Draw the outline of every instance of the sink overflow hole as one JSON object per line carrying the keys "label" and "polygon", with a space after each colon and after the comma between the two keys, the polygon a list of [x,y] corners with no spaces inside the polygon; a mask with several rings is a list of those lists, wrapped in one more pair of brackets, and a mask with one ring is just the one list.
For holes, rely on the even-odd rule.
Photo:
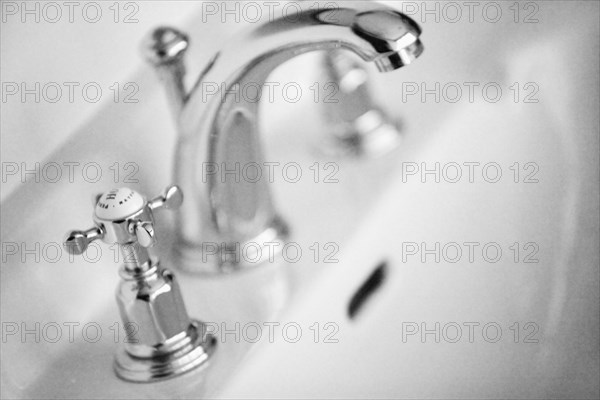
{"label": "sink overflow hole", "polygon": [[363,307],[365,303],[381,286],[387,276],[387,262],[384,261],[380,263],[364,282],[358,289],[351,299],[348,306],[348,317],[353,320]]}

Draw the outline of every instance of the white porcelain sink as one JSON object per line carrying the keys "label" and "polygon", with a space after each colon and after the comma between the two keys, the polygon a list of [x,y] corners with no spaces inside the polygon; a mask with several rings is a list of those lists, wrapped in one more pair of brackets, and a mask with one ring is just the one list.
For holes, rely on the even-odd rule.
{"label": "white porcelain sink", "polygon": [[[263,348],[247,363],[247,373],[224,393],[223,397],[277,398],[291,395],[303,398],[428,398],[545,397],[594,398],[598,396],[598,165],[598,63],[596,57],[598,25],[577,12],[582,28],[577,34],[564,24],[562,13],[576,13],[563,4],[541,3],[546,20],[534,28],[510,31],[507,26],[473,26],[458,33],[449,25],[423,25],[428,50],[416,68],[402,70],[407,81],[442,82],[496,82],[506,88],[514,82],[535,82],[540,88],[537,104],[516,103],[508,96],[494,104],[483,100],[451,105],[417,101],[395,107],[408,117],[407,151],[400,152],[385,194],[360,225],[339,258],[341,263],[327,266],[323,278],[294,303],[282,318],[305,327],[303,339],[293,345],[284,340]],[[353,319],[348,316],[350,301],[380,263],[387,263],[387,276]],[[432,170],[436,162],[440,164],[440,183],[431,175],[420,175],[424,165]],[[484,165],[496,162],[503,175],[497,180],[494,167],[483,174]],[[327,322],[338,327],[331,343],[324,339],[334,329],[322,330]],[[516,178],[514,162],[531,165]],[[314,343],[314,322],[320,323],[319,344]],[[478,162],[470,183],[467,162]],[[454,165],[460,164],[463,176],[456,184]],[[474,258],[471,263],[466,242],[473,242]],[[441,249],[428,256],[423,248],[434,249],[437,241]],[[423,328],[436,332],[437,322],[438,343],[433,332],[421,336]],[[495,248],[502,249],[502,257],[496,262]],[[397,92],[388,94],[399,104]],[[515,255],[515,241],[521,250]],[[491,252],[481,253],[487,244]]]}
{"label": "white porcelain sink", "polygon": [[[205,369],[174,380],[145,385],[122,382],[111,371],[116,345],[112,325],[120,323],[114,297],[118,276],[113,253],[106,245],[97,263],[43,255],[39,261],[3,252],[1,276],[3,398],[367,398],[598,397],[599,352],[598,281],[599,250],[598,91],[599,4],[540,2],[539,24],[516,24],[508,17],[495,24],[479,20],[472,23],[422,23],[425,54],[412,65],[390,74],[372,74],[378,98],[390,112],[403,118],[406,134],[402,148],[377,159],[333,159],[318,152],[318,136],[324,134],[318,105],[305,97],[298,103],[265,104],[263,111],[267,160],[298,163],[306,169],[314,163],[336,162],[338,184],[276,182],[273,189],[278,207],[292,228],[292,239],[306,249],[313,243],[339,245],[335,263],[315,262],[310,252],[301,262],[287,265],[272,264],[240,275],[210,278],[177,274],[191,316],[221,325],[279,323],[270,344],[264,327],[261,341],[221,339],[213,362]],[[152,71],[145,67],[135,74],[143,101],[138,105],[108,104],[49,159],[54,162],[96,160],[106,170],[115,162],[140,166],[131,187],[151,196],[170,183],[172,156],[176,135],[164,96]],[[97,182],[25,183],[2,202],[2,243],[27,243],[28,248],[61,242],[67,230],[91,224],[91,195],[114,187],[114,176],[106,174]],[[466,82],[497,83],[504,92],[495,104],[478,96],[474,102],[463,99],[455,103],[409,96],[403,101],[402,82],[428,85]],[[295,81],[309,84],[319,77],[312,54],[283,65],[269,80],[280,82]],[[358,290],[381,263],[387,264],[381,285],[363,297],[352,319],[348,309]],[[412,254],[414,243],[431,248],[457,242],[464,254],[455,264],[452,245],[437,263],[432,255]],[[409,172],[422,165],[447,167],[440,183]],[[173,231],[171,216],[164,214],[160,218],[161,249],[168,251]],[[515,102],[510,86],[518,81],[521,99],[537,84],[536,103]],[[36,344],[35,335],[5,334],[10,326],[33,328],[39,321],[41,338]],[[93,344],[94,328],[84,338],[82,328],[92,322],[101,327],[103,336]],[[485,259],[480,250],[490,242],[502,249],[502,257],[495,263],[493,247]],[[431,329],[440,322],[439,344],[432,333],[421,338],[421,322]],[[497,183],[493,167],[484,178],[481,166],[495,162],[503,171]],[[464,163],[479,162],[471,183]],[[453,184],[454,171],[452,162],[462,166],[463,178]],[[470,263],[465,242],[479,242]],[[63,336],[52,344],[54,322],[60,326]],[[76,322],[74,343],[69,342],[67,324]],[[468,323],[476,323],[472,343],[468,339]],[[464,336],[452,343],[456,325]],[[293,344],[296,326],[302,328],[302,336]],[[502,328],[501,336],[493,344],[496,325]],[[286,323],[296,324],[284,334],[281,329]],[[514,242],[521,248],[515,263]],[[520,173],[515,183],[514,162]]]}

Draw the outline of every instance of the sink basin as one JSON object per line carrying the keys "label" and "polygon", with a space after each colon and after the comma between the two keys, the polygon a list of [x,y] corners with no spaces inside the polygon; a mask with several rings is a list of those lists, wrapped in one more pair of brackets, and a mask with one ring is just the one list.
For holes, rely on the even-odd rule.
{"label": "sink basin", "polygon": [[[209,322],[220,343],[209,366],[176,379],[145,385],[122,382],[112,372],[113,355],[125,337],[113,295],[118,279],[115,250],[101,244],[85,260],[56,252],[67,230],[91,225],[91,195],[125,185],[151,196],[170,183],[176,135],[160,85],[150,67],[140,67],[131,79],[140,86],[140,104],[107,104],[46,160],[53,162],[97,163],[103,173],[99,180],[81,179],[23,183],[2,201],[2,267],[1,271],[2,367],[2,398],[414,398],[532,398],[549,397],[598,398],[599,361],[598,276],[599,253],[598,88],[599,4],[540,3],[538,24],[515,24],[511,16],[492,24],[480,18],[472,23],[421,21],[426,52],[413,65],[391,74],[372,74],[376,97],[390,114],[401,117],[405,136],[399,149],[378,158],[334,158],[319,150],[319,138],[328,133],[319,112],[321,105],[304,95],[298,102],[276,101],[262,107],[266,161],[298,164],[307,178],[294,182],[276,178],[272,188],[278,208],[293,230],[291,240],[304,251],[298,262],[277,261],[233,276],[209,277],[185,274],[174,266],[190,316]],[[286,63],[268,79],[276,83],[296,82],[307,89],[319,79],[319,71],[311,68],[321,55],[309,54]],[[174,219],[166,213],[159,215],[158,236],[164,262],[170,267]],[[207,62],[210,54],[199,54],[199,48],[218,49],[217,43],[200,42],[190,53]],[[440,82],[439,103],[433,94],[422,96],[421,87],[433,88]],[[310,168],[317,162],[323,175],[316,182]],[[465,82],[478,82],[471,102]],[[457,102],[450,98],[458,85],[464,93]],[[262,330],[261,340],[253,340],[257,324]],[[226,30],[223,25],[212,31],[216,38]],[[194,25],[189,32],[193,36],[205,27]],[[499,99],[492,97],[496,86],[503,90]],[[330,184],[322,177],[334,170]],[[563,21],[578,21],[576,30]],[[269,325],[274,327],[272,339],[267,334]],[[407,6],[397,2],[387,3],[398,8]]]}
{"label": "sink basin", "polygon": [[[509,23],[502,26],[473,25],[456,32],[451,25],[423,23],[427,50],[417,68],[403,70],[405,83],[427,83],[427,88],[454,82],[496,83],[505,88],[504,97],[496,102],[483,99],[453,103],[417,96],[415,101],[402,102],[400,93],[388,92],[390,102],[407,120],[405,148],[399,151],[385,191],[339,254],[339,263],[326,266],[321,279],[292,303],[282,319],[304,327],[302,340],[292,344],[285,340],[268,346],[248,363],[245,374],[224,392],[223,397],[279,398],[291,395],[301,398],[596,398],[598,394],[598,211],[598,64],[594,50],[598,45],[598,22],[583,23],[580,33],[561,29],[558,20],[563,11],[584,22],[588,18],[559,3],[545,3],[547,20],[535,27],[508,30]],[[505,92],[513,83],[534,82],[539,89],[536,103],[519,102]],[[475,39],[449,52],[447,43],[465,43],[469,35]],[[574,72],[571,62],[578,59],[579,69]],[[591,87],[595,94],[580,95]],[[502,32],[503,42],[493,42]]]}

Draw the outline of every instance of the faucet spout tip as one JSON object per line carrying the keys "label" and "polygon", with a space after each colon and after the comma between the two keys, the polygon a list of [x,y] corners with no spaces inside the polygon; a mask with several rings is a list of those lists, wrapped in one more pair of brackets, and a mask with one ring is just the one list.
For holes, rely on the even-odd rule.
{"label": "faucet spout tip", "polygon": [[362,37],[370,42],[377,50],[381,56],[375,59],[375,62],[380,71],[385,72],[395,70],[411,63],[423,53],[424,47],[419,38],[421,34],[421,30],[417,23],[408,17],[395,11],[387,10],[375,10],[357,14],[353,26],[353,30]]}
{"label": "faucet spout tip", "polygon": [[413,44],[406,48],[401,49],[396,52],[389,53],[378,58],[374,61],[377,67],[380,72],[387,72],[396,70],[410,64],[420,56],[424,52],[424,47],[420,40],[417,39]]}

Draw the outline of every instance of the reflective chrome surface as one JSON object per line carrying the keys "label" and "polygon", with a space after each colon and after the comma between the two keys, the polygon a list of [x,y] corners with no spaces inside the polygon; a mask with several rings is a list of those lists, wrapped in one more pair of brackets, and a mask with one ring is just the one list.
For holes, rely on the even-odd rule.
{"label": "reflective chrome surface", "polygon": [[160,196],[148,202],[139,193],[127,188],[114,189],[98,197],[94,214],[95,227],[84,232],[76,231],[69,233],[65,242],[65,248],[72,254],[82,254],[92,240],[101,239],[107,243],[118,245],[123,256],[124,264],[120,273],[122,279],[117,290],[116,297],[124,327],[128,337],[115,359],[114,367],[118,376],[126,380],[136,382],[148,382],[175,377],[205,364],[216,346],[216,340],[206,332],[205,324],[189,319],[178,284],[173,274],[161,266],[159,260],[150,250],[156,242],[153,211],[160,209],[178,209],[183,201],[183,196],[178,186],[171,186]]}
{"label": "reflective chrome surface", "polygon": [[[365,61],[373,62],[381,72],[392,71],[410,63],[422,53],[423,47],[419,39],[420,29],[414,21],[398,12],[379,4],[349,3],[334,11],[310,8],[310,3],[293,19],[283,17],[270,20],[233,38],[214,57],[188,95],[182,93],[181,52],[187,48],[187,36],[169,28],[160,28],[152,33],[145,49],[147,58],[157,67],[164,79],[173,104],[184,104],[178,119],[180,135],[177,148],[174,179],[187,194],[188,200],[178,212],[178,240],[176,244],[181,266],[187,270],[213,273],[226,272],[254,265],[227,258],[221,255],[249,243],[275,243],[280,250],[288,235],[288,228],[276,211],[267,181],[239,182],[206,172],[211,168],[235,170],[236,165],[263,164],[264,158],[258,122],[258,103],[231,94],[232,88],[256,85],[262,89],[266,80],[276,67],[297,56],[312,51],[341,49],[353,52]],[[353,122],[366,126],[365,132],[385,124],[377,114],[373,123],[372,112]],[[206,252],[205,243],[217,243],[221,247],[217,255]],[[207,85],[218,85],[218,90],[207,97]],[[262,247],[260,254],[267,255],[268,251]],[[378,136],[388,138],[394,133]]]}

